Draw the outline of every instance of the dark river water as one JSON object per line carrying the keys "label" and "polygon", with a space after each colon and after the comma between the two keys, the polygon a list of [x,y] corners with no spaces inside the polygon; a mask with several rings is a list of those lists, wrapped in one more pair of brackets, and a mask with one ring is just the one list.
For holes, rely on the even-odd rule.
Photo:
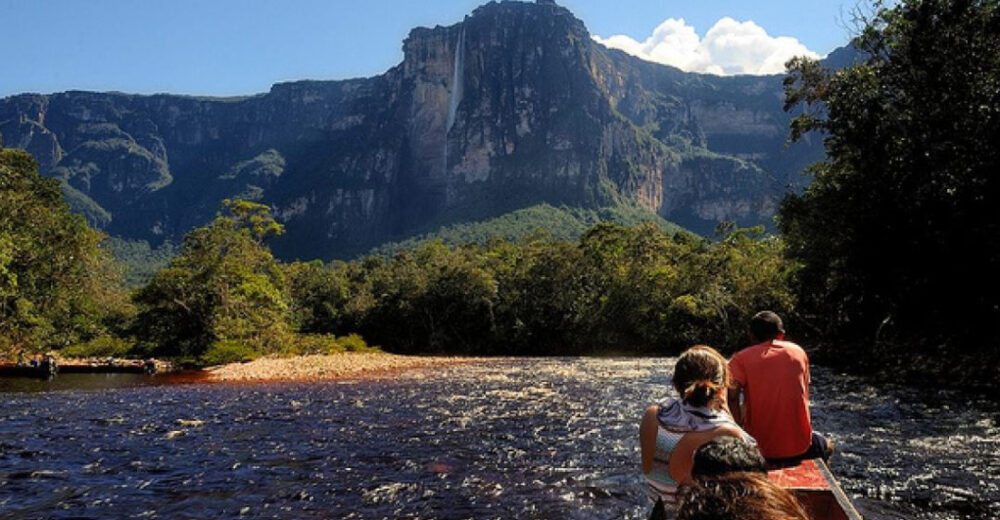
{"label": "dark river water", "polygon": [[[638,470],[638,423],[645,406],[667,393],[672,359],[554,359],[509,360],[415,371],[383,380],[302,384],[238,385],[148,385],[156,378],[89,376],[47,383],[0,384],[0,518],[165,518],[439,518],[640,519],[647,510]],[[990,401],[928,389],[879,386],[815,367],[813,383],[814,426],[839,444],[832,467],[867,518],[990,519],[1000,517],[1000,407]]]}

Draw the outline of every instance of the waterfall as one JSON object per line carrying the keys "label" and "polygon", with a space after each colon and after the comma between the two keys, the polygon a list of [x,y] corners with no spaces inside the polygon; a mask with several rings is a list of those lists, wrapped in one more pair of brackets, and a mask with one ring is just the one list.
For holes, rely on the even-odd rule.
{"label": "waterfall", "polygon": [[455,121],[458,107],[462,100],[464,89],[464,66],[465,44],[465,30],[463,24],[456,45],[452,85],[449,97],[449,108],[447,120],[447,131],[449,133]]}

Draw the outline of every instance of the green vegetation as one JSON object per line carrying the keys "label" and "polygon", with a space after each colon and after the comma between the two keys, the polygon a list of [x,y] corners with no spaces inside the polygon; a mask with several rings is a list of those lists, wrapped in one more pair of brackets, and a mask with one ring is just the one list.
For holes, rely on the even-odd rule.
{"label": "green vegetation", "polygon": [[790,274],[779,239],[760,236],[760,230],[729,230],[718,244],[688,234],[667,232],[658,222],[626,227],[604,223],[592,227],[575,244],[538,233],[516,242],[500,239],[449,247],[440,241],[429,241],[390,257],[375,255],[349,262],[280,264],[268,251],[266,239],[283,231],[261,204],[236,200],[211,224],[188,234],[177,257],[134,296],[139,310],[134,330],[145,351],[202,364],[248,360],[264,354],[283,355],[368,350],[363,337],[401,353],[442,352],[471,354],[530,355],[609,352],[630,353],[674,353],[698,341],[729,347],[741,344],[745,319],[757,308],[790,309],[792,302],[786,283]]}
{"label": "green vegetation", "polygon": [[803,195],[789,197],[780,210],[780,228],[785,235],[790,256],[804,265],[796,284],[801,307],[826,341],[839,344],[835,357],[860,362],[892,374],[907,369],[924,377],[937,373],[954,383],[985,384],[993,381],[1000,362],[1000,335],[995,324],[1000,320],[1000,301],[989,283],[1000,269],[1000,211],[1000,176],[1000,1],[909,0],[901,2],[879,2],[854,44],[868,56],[862,64],[832,74],[809,60],[792,60],[786,87],[786,108],[806,108],[792,124],[793,139],[818,129],[825,136],[826,160],[811,167],[815,180]]}
{"label": "green vegetation", "polygon": [[283,271],[262,241],[284,231],[271,217],[266,207],[252,202],[226,200],[224,213],[207,226],[193,230],[185,238],[179,255],[134,296],[139,310],[135,325],[136,336],[146,349],[157,354],[197,362],[205,352],[218,357],[251,357],[280,350],[291,338],[291,331],[284,317],[289,307]]}
{"label": "green vegetation", "polygon": [[772,308],[787,312],[793,301],[785,283],[790,274],[779,239],[759,236],[760,230],[730,230],[718,244],[684,233],[671,234],[650,223],[628,228],[606,223],[592,227],[576,244],[537,235],[516,243],[502,240],[451,247],[432,241],[388,259],[374,257],[325,267],[317,264],[292,264],[292,293],[298,295],[300,319],[314,332],[354,332],[399,352],[440,352],[509,355],[533,355],[583,353],[674,353],[699,341],[730,348],[743,343],[744,324],[757,308]]}
{"label": "green vegetation", "polygon": [[314,269],[318,264],[294,264],[286,267],[273,257],[264,241],[283,232],[282,226],[275,221],[266,206],[243,200],[226,200],[221,214],[209,225],[192,231],[186,236],[178,254],[143,287],[135,293],[134,300],[138,310],[132,329],[138,343],[137,350],[195,365],[211,365],[252,360],[263,355],[286,355],[371,350],[363,340],[355,336],[338,338],[318,330],[314,323],[328,318],[321,310],[332,305],[323,299],[333,295],[322,269]]}
{"label": "green vegetation", "polygon": [[138,288],[149,282],[157,272],[168,266],[170,261],[178,254],[178,248],[172,242],[165,242],[153,249],[148,242],[128,240],[117,237],[108,237],[101,243],[101,247],[107,251],[113,258],[123,266],[125,273],[124,277],[125,285],[130,288]]}
{"label": "green vegetation", "polygon": [[128,340],[124,338],[113,336],[99,336],[86,342],[66,347],[59,351],[64,356],[74,358],[102,358],[113,357],[118,358],[127,357],[132,354],[133,344]]}
{"label": "green vegetation", "polygon": [[[538,206],[477,226],[448,227],[441,235],[460,244],[448,246],[440,240],[413,242],[413,247],[347,262],[283,264],[272,256],[266,240],[284,232],[265,205],[243,200],[228,201],[213,222],[190,232],[177,250],[105,238],[93,230],[63,202],[58,181],[40,178],[26,153],[3,150],[5,212],[0,229],[0,265],[4,350],[55,348],[74,356],[156,355],[195,365],[243,361],[266,355],[287,355],[371,350],[363,337],[399,352],[445,352],[475,354],[672,353],[699,341],[727,347],[739,345],[747,314],[760,307],[789,310],[792,302],[786,283],[790,273],[779,240],[752,230],[728,230],[717,244],[682,231],[639,209],[589,211]],[[127,273],[132,284],[162,265],[129,299],[120,275],[105,250],[135,266]],[[607,219],[638,223],[630,227],[598,222]],[[516,241],[490,236],[505,232]],[[543,228],[554,230],[557,236],[538,231]]]}
{"label": "green vegetation", "polygon": [[91,227],[102,228],[106,227],[112,222],[112,215],[89,197],[83,193],[69,185],[67,182],[63,181],[60,185],[65,199],[74,213],[82,215]]}
{"label": "green vegetation", "polygon": [[82,217],[72,214],[64,201],[59,182],[39,176],[36,162],[26,152],[0,148],[0,242],[0,356],[63,347],[122,333],[132,311],[125,292],[120,287],[120,273],[109,257],[98,247],[103,235],[90,229]]}
{"label": "green vegetation", "polygon": [[424,243],[437,240],[452,246],[473,243],[484,244],[491,240],[500,238],[512,241],[522,240],[541,232],[555,240],[576,241],[590,228],[599,223],[608,222],[629,226],[650,222],[656,224],[666,232],[683,231],[680,227],[643,208],[626,204],[598,209],[572,208],[564,206],[556,207],[544,203],[510,212],[486,221],[456,224],[441,227],[435,231],[418,235],[400,242],[389,242],[372,250],[371,254],[390,256],[401,251],[412,249]]}
{"label": "green vegetation", "polygon": [[223,179],[252,178],[280,177],[283,173],[286,166],[286,162],[280,153],[274,149],[270,149],[249,160],[241,162],[232,167],[230,171],[219,177]]}

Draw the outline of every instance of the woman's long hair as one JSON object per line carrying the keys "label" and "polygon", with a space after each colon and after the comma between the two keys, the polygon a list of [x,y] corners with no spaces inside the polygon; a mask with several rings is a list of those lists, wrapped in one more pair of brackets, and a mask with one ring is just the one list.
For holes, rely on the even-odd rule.
{"label": "woman's long hair", "polygon": [[809,520],[807,513],[792,493],[768,480],[767,476],[757,473],[737,472],[708,477],[699,477],[682,485],[679,489],[679,505],[676,520]]}

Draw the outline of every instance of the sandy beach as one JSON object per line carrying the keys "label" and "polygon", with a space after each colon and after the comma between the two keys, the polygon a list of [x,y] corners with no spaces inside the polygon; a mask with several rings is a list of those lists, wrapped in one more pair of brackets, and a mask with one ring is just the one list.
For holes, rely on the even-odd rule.
{"label": "sandy beach", "polygon": [[209,381],[224,382],[281,381],[316,381],[379,375],[409,369],[467,363],[481,361],[483,358],[451,357],[403,356],[383,353],[344,353],[331,355],[312,355],[282,358],[268,357],[245,363],[235,363],[207,369]]}

